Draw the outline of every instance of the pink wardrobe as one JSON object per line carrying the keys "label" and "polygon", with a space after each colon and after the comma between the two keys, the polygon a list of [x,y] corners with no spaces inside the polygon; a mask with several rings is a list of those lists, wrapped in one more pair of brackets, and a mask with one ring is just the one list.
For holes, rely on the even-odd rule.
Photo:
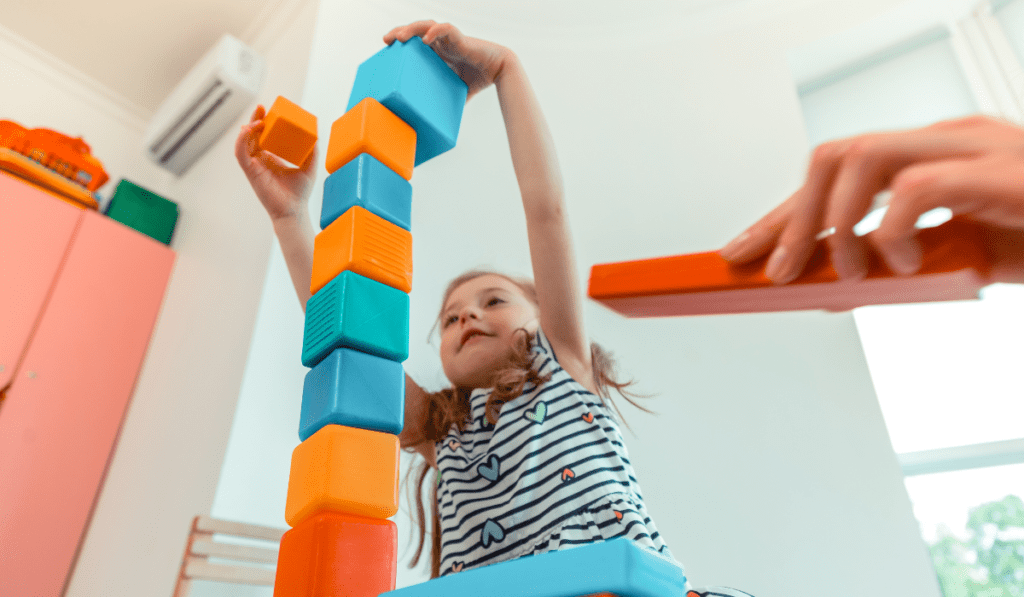
{"label": "pink wardrobe", "polygon": [[0,172],[0,387],[4,397],[0,404],[0,596],[57,597],[64,591],[117,442],[176,256],[169,247],[92,211],[80,209],[16,177]]}

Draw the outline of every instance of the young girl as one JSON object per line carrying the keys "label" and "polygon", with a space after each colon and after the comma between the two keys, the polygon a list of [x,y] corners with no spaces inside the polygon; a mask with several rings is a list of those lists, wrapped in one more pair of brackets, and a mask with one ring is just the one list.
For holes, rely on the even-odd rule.
{"label": "young girl", "polygon": [[[452,388],[429,394],[406,376],[405,426],[399,438],[403,448],[420,453],[425,458],[417,475],[417,511],[421,542],[411,565],[416,566],[424,546],[425,525],[421,486],[436,469],[432,506],[431,577],[516,558],[624,536],[667,557],[672,557],[647,512],[611,404],[610,388],[622,393],[626,385],[612,379],[610,357],[587,338],[582,315],[583,300],[564,207],[561,177],[547,126],[519,59],[509,48],[465,36],[452,25],[423,21],[394,29],[384,37],[385,44],[419,35],[469,85],[469,99],[494,83],[498,95],[525,212],[535,284],[491,272],[471,271],[452,281],[444,295],[438,320],[442,366]],[[313,232],[309,222],[307,201],[313,176],[312,163],[300,170],[289,169],[265,152],[255,152],[253,141],[262,129],[263,107],[258,108],[235,142],[238,160],[272,219],[301,302],[309,298]]]}

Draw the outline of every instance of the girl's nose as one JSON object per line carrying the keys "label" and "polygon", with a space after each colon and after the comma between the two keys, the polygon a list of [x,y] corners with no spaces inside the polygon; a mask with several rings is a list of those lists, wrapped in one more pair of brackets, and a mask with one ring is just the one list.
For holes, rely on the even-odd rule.
{"label": "girl's nose", "polygon": [[460,322],[463,323],[468,319],[479,319],[479,315],[475,307],[466,306],[460,314]]}

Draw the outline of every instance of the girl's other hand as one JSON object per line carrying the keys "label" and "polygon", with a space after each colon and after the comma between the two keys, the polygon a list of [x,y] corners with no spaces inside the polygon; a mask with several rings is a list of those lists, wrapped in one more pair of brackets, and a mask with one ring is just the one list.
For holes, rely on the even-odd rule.
{"label": "girl's other hand", "polygon": [[491,42],[466,36],[454,26],[447,23],[439,24],[431,20],[426,20],[394,28],[383,37],[384,42],[389,45],[396,40],[404,43],[414,36],[418,36],[439,55],[468,86],[467,101],[477,93],[494,83],[500,77],[506,58],[512,53],[509,49]]}
{"label": "girl's other hand", "polygon": [[[720,255],[732,263],[746,263],[771,253],[764,273],[777,284],[784,284],[801,275],[821,231],[829,231],[827,242],[834,267],[843,278],[858,279],[867,274],[867,251],[876,251],[896,273],[914,274],[922,263],[915,225],[920,214],[942,206],[981,225],[993,266],[992,281],[1024,281],[1024,169],[1024,129],[1004,121],[976,115],[908,131],[868,134],[823,144],[814,151],[805,184],[788,199],[723,248]],[[853,228],[869,211],[876,194],[887,189],[892,192],[887,211],[878,229],[862,237],[855,236]]]}
{"label": "girl's other hand", "polygon": [[315,147],[307,162],[299,168],[288,166],[285,162],[268,152],[257,148],[257,141],[264,128],[265,107],[258,105],[248,124],[243,125],[235,144],[235,154],[239,164],[246,175],[255,193],[273,221],[306,213],[307,203],[315,179],[314,165],[318,160],[318,148]]}

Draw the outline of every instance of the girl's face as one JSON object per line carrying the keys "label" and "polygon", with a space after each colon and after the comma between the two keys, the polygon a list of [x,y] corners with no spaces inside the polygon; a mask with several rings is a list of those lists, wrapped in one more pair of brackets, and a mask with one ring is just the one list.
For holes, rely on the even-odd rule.
{"label": "girl's face", "polygon": [[509,351],[515,346],[516,330],[524,329],[533,334],[539,325],[539,314],[536,307],[516,284],[499,275],[487,274],[469,280],[454,289],[446,301],[441,314],[441,360],[446,376],[454,386],[462,388],[485,388],[493,386],[493,374],[508,364]]}

